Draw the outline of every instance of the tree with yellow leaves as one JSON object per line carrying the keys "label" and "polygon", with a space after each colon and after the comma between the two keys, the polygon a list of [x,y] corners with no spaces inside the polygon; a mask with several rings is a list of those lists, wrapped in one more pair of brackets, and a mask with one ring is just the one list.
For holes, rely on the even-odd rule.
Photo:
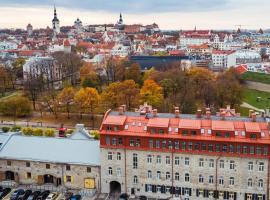
{"label": "tree with yellow leaves", "polygon": [[68,115],[68,119],[70,119],[70,110],[71,106],[74,102],[75,90],[73,87],[67,87],[65,88],[58,94],[57,99],[60,105],[64,105],[65,107],[65,109]]}
{"label": "tree with yellow leaves", "polygon": [[157,107],[161,106],[164,98],[163,95],[163,88],[160,86],[153,80],[152,80],[149,79],[144,81],[144,84],[140,91],[141,101],[142,103],[146,102],[151,105],[155,107]]}
{"label": "tree with yellow leaves", "polygon": [[82,114],[85,113],[90,113],[93,124],[94,127],[94,114],[99,104],[100,100],[100,96],[96,89],[94,88],[86,87],[88,88],[83,88],[78,91],[75,95],[74,99],[75,103],[78,107],[80,109],[81,117],[82,119]]}

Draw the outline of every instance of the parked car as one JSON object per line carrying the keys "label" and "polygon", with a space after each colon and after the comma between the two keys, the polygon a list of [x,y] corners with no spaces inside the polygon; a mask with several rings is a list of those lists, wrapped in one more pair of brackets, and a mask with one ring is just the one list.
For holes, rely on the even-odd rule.
{"label": "parked car", "polygon": [[147,197],[142,195],[140,197],[139,195],[139,200],[147,200]]}
{"label": "parked car", "polygon": [[20,200],[25,200],[32,194],[32,190],[26,190],[24,193],[24,194],[19,195],[17,199]]}
{"label": "parked car", "polygon": [[18,189],[14,191],[11,195],[10,200],[17,200],[19,196],[25,193],[23,189]]}
{"label": "parked car", "polygon": [[41,193],[40,191],[36,191],[31,194],[30,195],[27,199],[28,200],[36,200],[37,198]]}
{"label": "parked car", "polygon": [[46,200],[54,200],[60,195],[58,193],[54,192],[50,193],[47,197]]}
{"label": "parked car", "polygon": [[122,193],[119,198],[119,200],[128,200],[129,196],[128,194],[124,193]]}
{"label": "parked car", "polygon": [[4,196],[1,198],[0,199],[5,200],[10,200],[10,198],[13,193],[16,189],[12,189],[8,188],[10,189],[9,192],[6,193],[5,196]]}
{"label": "parked car", "polygon": [[81,195],[74,195],[69,199],[74,200],[81,200]]}
{"label": "parked car", "polygon": [[70,200],[73,195],[73,193],[71,192],[66,192],[61,199],[62,200]]}
{"label": "parked car", "polygon": [[45,191],[44,191],[41,193],[40,194],[37,198],[37,200],[45,200],[48,196],[50,193],[50,192],[51,191],[47,190]]}
{"label": "parked car", "polygon": [[11,192],[11,188],[3,188],[5,189],[1,188],[3,189],[0,191],[0,199],[4,198],[5,196]]}

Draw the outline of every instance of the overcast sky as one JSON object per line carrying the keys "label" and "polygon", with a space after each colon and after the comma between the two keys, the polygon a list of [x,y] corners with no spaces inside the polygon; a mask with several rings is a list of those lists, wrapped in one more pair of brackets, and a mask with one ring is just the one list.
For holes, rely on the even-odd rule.
{"label": "overcast sky", "polygon": [[15,27],[25,28],[29,22],[35,27],[33,28],[51,26],[51,22],[53,15],[53,5],[55,4],[57,8],[58,16],[61,25],[72,25],[77,17],[81,19],[84,25],[99,23],[115,23],[119,17],[119,12],[123,12],[124,23],[129,24],[136,23],[149,24],[155,22],[163,29],[192,29],[196,26],[202,29],[236,29],[235,25],[243,24],[243,28],[249,29],[270,28],[270,0],[0,0],[0,28],[17,28]]}

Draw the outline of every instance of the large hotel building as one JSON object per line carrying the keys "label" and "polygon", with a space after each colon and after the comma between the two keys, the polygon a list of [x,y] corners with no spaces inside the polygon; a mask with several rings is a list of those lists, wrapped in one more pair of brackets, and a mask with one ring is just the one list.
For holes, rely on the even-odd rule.
{"label": "large hotel building", "polygon": [[137,112],[126,112],[124,107],[120,107],[119,111],[107,111],[101,126],[101,138],[100,142],[101,156],[101,189],[103,193],[117,191],[134,195],[144,195],[150,198],[156,198],[163,199],[174,198],[186,200],[209,199],[246,200],[262,200],[269,199],[269,159],[270,139],[268,121],[263,117],[259,117],[254,113],[250,111],[250,117],[244,118],[239,116],[229,108],[221,110],[217,115],[213,116],[207,108],[203,115],[200,110],[194,115],[180,114],[178,107],[173,114],[158,113],[146,106]]}

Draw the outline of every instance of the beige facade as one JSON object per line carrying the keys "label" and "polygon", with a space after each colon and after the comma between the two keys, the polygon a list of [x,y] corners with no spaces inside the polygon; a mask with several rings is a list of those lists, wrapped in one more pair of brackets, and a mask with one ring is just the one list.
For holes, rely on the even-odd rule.
{"label": "beige facade", "polygon": [[[110,193],[110,183],[115,181],[121,184],[121,192],[126,192],[130,194],[141,195],[156,198],[182,197],[190,200],[201,199],[214,199],[214,191],[219,190],[219,199],[224,199],[225,194],[227,199],[233,199],[242,200],[246,199],[253,194],[257,194],[257,200],[266,198],[269,181],[268,166],[268,159],[260,159],[233,157],[228,157],[204,155],[187,154],[181,153],[170,153],[143,151],[116,149],[109,149],[101,148],[101,164],[102,192],[106,193]],[[171,194],[169,189],[172,188],[181,188],[181,195]],[[134,154],[137,154],[137,169],[134,169]],[[165,186],[165,193],[160,191],[162,186]],[[207,190],[207,198],[202,194]],[[152,185],[155,185],[155,192],[152,191]],[[191,197],[188,193],[191,192]]]}
{"label": "beige facade", "polygon": [[70,164],[48,163],[32,161],[5,160],[0,160],[0,181],[9,180],[14,180],[20,184],[33,185],[42,185],[47,183],[52,184],[56,186],[61,186],[65,188],[72,189],[95,189],[100,190],[100,166],[90,166]]}

